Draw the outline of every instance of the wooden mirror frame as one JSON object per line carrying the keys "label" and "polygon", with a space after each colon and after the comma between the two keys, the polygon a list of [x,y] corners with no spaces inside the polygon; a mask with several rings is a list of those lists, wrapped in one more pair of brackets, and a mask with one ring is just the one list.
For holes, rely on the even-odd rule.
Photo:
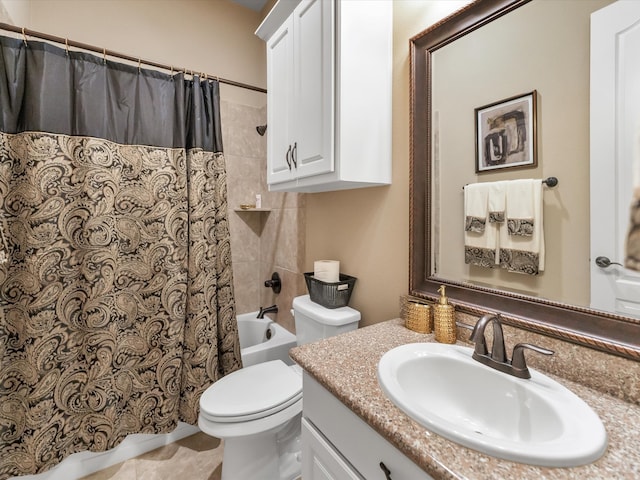
{"label": "wooden mirror frame", "polygon": [[410,128],[410,251],[409,294],[415,297],[433,300],[438,296],[437,289],[444,284],[451,302],[460,311],[476,315],[488,313],[500,313],[507,324],[635,360],[640,360],[640,320],[533,297],[432,276],[431,253],[432,204],[431,193],[432,156],[431,151],[432,125],[431,54],[440,48],[531,1],[529,0],[477,0],[410,39],[410,93],[411,97]]}

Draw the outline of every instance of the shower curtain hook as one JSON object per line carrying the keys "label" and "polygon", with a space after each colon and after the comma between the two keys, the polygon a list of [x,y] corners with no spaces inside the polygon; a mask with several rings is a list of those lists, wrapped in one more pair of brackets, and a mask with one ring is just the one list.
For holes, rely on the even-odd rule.
{"label": "shower curtain hook", "polygon": [[65,38],[65,46],[66,54],[68,57],[69,53],[69,49],[68,38]]}
{"label": "shower curtain hook", "polygon": [[106,66],[107,61],[106,56],[106,49],[107,48],[103,47],[103,62]]}
{"label": "shower curtain hook", "polygon": [[171,64],[170,69],[170,76],[172,82],[174,80],[173,76],[174,78],[174,68]]}
{"label": "shower curtain hook", "polygon": [[140,75],[141,71],[141,59],[139,56],[138,61],[138,72]]}
{"label": "shower curtain hook", "polygon": [[28,44],[26,35],[25,31],[25,27],[22,27],[22,33],[24,45],[28,47]]}

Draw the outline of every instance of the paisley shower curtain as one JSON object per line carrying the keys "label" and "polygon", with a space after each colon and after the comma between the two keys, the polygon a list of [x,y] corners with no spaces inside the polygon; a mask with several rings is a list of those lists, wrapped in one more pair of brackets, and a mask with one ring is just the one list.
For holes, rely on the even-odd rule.
{"label": "paisley shower curtain", "polygon": [[226,197],[226,175],[221,143],[218,82],[164,74],[45,44],[0,37],[0,229],[3,239],[0,273],[0,479],[45,471],[76,451],[103,451],[119,444],[128,434],[170,432],[181,421],[196,424],[200,394],[215,380],[241,367],[233,291]]}

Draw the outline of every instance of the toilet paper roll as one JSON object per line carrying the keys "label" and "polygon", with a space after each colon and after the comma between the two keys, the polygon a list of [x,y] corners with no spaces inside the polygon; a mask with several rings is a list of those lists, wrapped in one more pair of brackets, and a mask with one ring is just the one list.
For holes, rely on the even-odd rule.
{"label": "toilet paper roll", "polygon": [[318,280],[329,283],[338,282],[339,278],[340,262],[333,260],[320,260],[314,262],[314,277]]}

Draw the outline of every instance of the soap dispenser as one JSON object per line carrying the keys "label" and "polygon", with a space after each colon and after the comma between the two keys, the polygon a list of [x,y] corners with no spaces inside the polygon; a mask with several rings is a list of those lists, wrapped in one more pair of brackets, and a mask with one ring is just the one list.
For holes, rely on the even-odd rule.
{"label": "soap dispenser", "polygon": [[445,291],[445,286],[442,284],[438,290],[440,294],[439,302],[435,304],[433,309],[434,317],[434,324],[435,340],[442,343],[452,344],[456,342],[456,326],[454,312],[454,307],[448,303]]}

